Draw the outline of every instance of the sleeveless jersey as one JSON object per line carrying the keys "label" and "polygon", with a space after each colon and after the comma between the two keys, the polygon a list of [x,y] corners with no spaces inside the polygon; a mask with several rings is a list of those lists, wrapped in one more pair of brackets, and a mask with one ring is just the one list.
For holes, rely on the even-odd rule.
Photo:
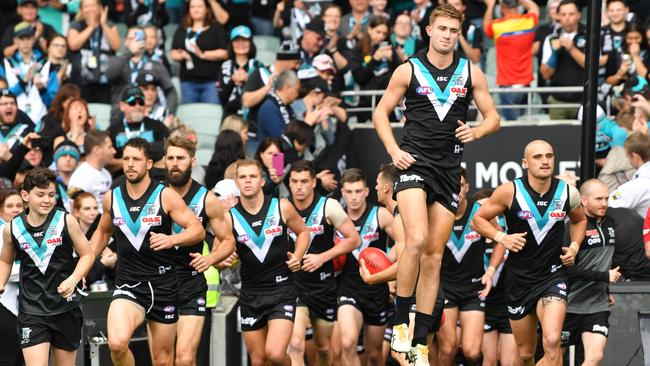
{"label": "sleeveless jersey", "polygon": [[417,156],[416,158],[444,168],[458,167],[462,159],[463,146],[455,136],[455,131],[458,127],[458,120],[465,122],[467,117],[467,112],[472,99],[471,62],[454,52],[453,61],[451,65],[445,69],[441,70],[432,65],[426,55],[427,49],[423,49],[407,60],[411,64],[412,73],[410,83],[405,94],[405,110],[406,122],[404,126],[404,135],[401,145],[401,149]]}
{"label": "sleeveless jersey", "polygon": [[[308,249],[305,254],[317,254],[325,252],[333,247],[334,226],[328,224],[325,216],[327,199],[328,198],[316,195],[311,205],[304,210],[296,210],[306,223],[310,236],[310,241]],[[296,287],[300,293],[328,291],[332,292],[336,291],[336,283],[334,279],[334,272],[333,261],[330,260],[324,263],[317,271],[311,272],[297,271],[294,275],[294,282]],[[296,235],[292,231],[288,230],[290,240],[292,245],[295,244]]]}
{"label": "sleeveless jersey", "polygon": [[143,195],[135,201],[128,194],[125,181],[112,190],[112,194],[110,216],[115,227],[114,236],[117,251],[116,282],[151,281],[164,278],[175,277],[175,248],[157,251],[153,251],[149,245],[150,233],[172,234],[172,220],[162,207],[162,192],[165,187],[162,183],[152,181]]}
{"label": "sleeveless jersey", "polygon": [[[204,229],[207,227],[208,219],[206,215],[205,202],[207,196],[208,190],[193,179],[191,185],[188,191],[183,197],[184,202],[197,217],[202,224]],[[193,258],[190,255],[190,253],[202,253],[203,249],[203,241],[191,246],[176,246],[176,269],[181,280],[197,276],[199,273],[189,264]],[[183,232],[183,228],[175,223],[173,225],[173,233],[176,234]]]}
{"label": "sleeveless jersey", "polygon": [[75,292],[67,299],[62,297],[57,291],[57,287],[73,273],[76,266],[76,261],[73,257],[73,244],[67,229],[65,211],[55,207],[40,226],[34,227],[27,222],[27,212],[22,213],[11,221],[11,231],[12,243],[16,252],[16,260],[20,261],[19,298],[19,311],[22,313],[41,316],[61,314],[79,306],[82,299],[81,293]]}
{"label": "sleeveless jersey", "polygon": [[[505,257],[497,269],[492,278],[493,287],[488,296],[487,301],[488,303],[497,304],[505,304],[506,302],[504,281],[500,281],[501,275],[503,272],[504,265],[509,253],[506,249]],[[488,267],[495,245],[495,241],[485,242],[484,267],[486,271]],[[503,216],[499,216],[498,219],[499,224],[505,231],[505,220]]]}
{"label": "sleeveless jersey", "polygon": [[533,287],[541,283],[554,280],[564,275],[564,270],[560,258],[564,239],[565,221],[570,210],[569,190],[567,184],[553,177],[549,192],[541,196],[530,187],[527,176],[513,180],[515,193],[510,208],[505,211],[507,226],[510,234],[527,232],[525,245],[521,251],[509,253],[509,257],[505,267],[507,277],[524,287]]}
{"label": "sleeveless jersey", "polygon": [[279,199],[265,196],[263,205],[258,213],[252,215],[244,209],[241,203],[230,209],[233,220],[233,234],[236,239],[236,245],[241,265],[242,293],[267,294],[277,291],[281,288],[289,288],[293,292],[293,285],[291,279],[291,272],[286,264],[290,247],[286,235],[286,225],[282,220]]}
{"label": "sleeveless jersey", "polygon": [[480,234],[473,230],[470,225],[474,215],[480,206],[478,203],[468,201],[466,210],[463,216],[454,222],[453,230],[445,247],[442,261],[441,278],[443,284],[443,288],[451,288],[461,285],[465,286],[480,283],[482,277],[484,273],[483,262],[483,256],[485,252],[485,243]]}
{"label": "sleeveless jersey", "polygon": [[366,284],[359,275],[359,269],[358,258],[361,251],[366,248],[374,247],[386,252],[387,238],[387,233],[379,226],[378,214],[379,206],[367,205],[365,212],[356,220],[353,221],[354,225],[360,236],[360,244],[358,248],[347,254],[347,258],[341,275],[340,286],[345,286],[351,288],[368,297],[382,299],[388,296],[388,285],[385,283],[370,285]]}

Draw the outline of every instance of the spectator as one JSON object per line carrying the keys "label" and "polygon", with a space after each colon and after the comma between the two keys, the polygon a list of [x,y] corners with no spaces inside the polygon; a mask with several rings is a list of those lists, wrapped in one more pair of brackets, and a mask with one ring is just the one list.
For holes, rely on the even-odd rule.
{"label": "spectator", "polygon": [[637,169],[633,179],[617,188],[610,196],[610,206],[627,208],[635,210],[643,218],[650,206],[650,136],[637,132],[630,135],[625,142],[625,151],[630,163],[633,168]]}
{"label": "spectator", "polygon": [[[585,61],[585,53],[586,39],[584,26],[579,23],[581,14],[577,4],[571,0],[563,0],[558,7],[558,14],[560,26],[559,32],[546,37],[542,46],[542,63],[540,70],[543,78],[549,81],[549,86],[583,86],[583,76]],[[576,93],[551,93],[548,100],[549,104],[581,103],[582,99],[582,92]],[[549,112],[551,119],[575,119],[577,110],[573,108],[551,108]]]}
{"label": "spectator", "polygon": [[607,0],[606,5],[606,13],[609,24],[604,26],[602,31],[603,35],[603,52],[621,52],[625,41],[625,35],[627,32],[630,25],[635,23],[625,0]]}
{"label": "spectator", "polygon": [[91,193],[95,197],[100,215],[103,211],[102,203],[104,194],[111,188],[112,176],[105,167],[112,162],[115,152],[108,132],[92,130],[85,136],[84,149],[86,152],[84,161],[73,173],[68,183],[68,191],[70,195],[79,190]]}
{"label": "spectator", "polygon": [[219,95],[224,112],[224,115],[237,114],[242,114],[242,104],[241,100],[245,84],[251,74],[258,68],[263,67],[262,63],[255,59],[256,53],[256,48],[252,41],[252,31],[247,27],[242,25],[233,28],[230,34],[230,43],[228,47],[229,58],[221,64],[218,80],[218,87]]}
{"label": "spectator", "polygon": [[[42,22],[52,26],[56,33],[61,34],[66,34],[68,30],[70,21],[79,10],[79,0],[50,0],[48,1],[43,1],[39,2],[38,15]],[[50,38],[46,37],[44,38],[48,39]]]}
{"label": "spectator", "polygon": [[216,183],[224,179],[225,172],[230,165],[240,159],[245,158],[245,152],[243,143],[240,134],[231,130],[222,130],[216,140],[213,154],[206,170],[206,174],[205,183],[206,187],[214,187]]}
{"label": "spectator", "polygon": [[369,5],[371,9],[371,14],[377,16],[381,16],[385,18],[390,21],[394,18],[391,14],[391,9],[387,9],[388,1],[386,0],[369,0]]}
{"label": "spectator", "polygon": [[81,92],[78,86],[72,83],[67,83],[62,86],[55,96],[48,112],[42,119],[42,127],[40,133],[42,137],[52,140],[57,137],[66,134],[63,130],[63,116],[65,109],[72,99],[81,98]]}
{"label": "spectator", "polygon": [[330,95],[339,95],[341,90],[344,88],[344,80],[340,72],[337,73],[333,58],[326,54],[322,54],[315,57],[312,64],[316,72],[317,76],[326,82],[324,92]]}
{"label": "spectator", "polygon": [[[191,128],[185,125],[180,125],[179,127],[170,132],[169,138],[176,137],[176,136],[185,138],[194,143],[197,150],[198,150],[198,138],[196,132]],[[206,170],[202,165],[198,164],[192,168],[192,173],[191,178],[201,184],[205,184]]]}
{"label": "spectator", "polygon": [[136,86],[125,91],[119,104],[120,111],[124,114],[122,123],[112,123],[108,130],[113,144],[116,149],[115,157],[119,160],[122,156],[122,149],[129,139],[136,137],[141,137],[150,143],[150,149],[151,157],[154,163],[158,162],[164,157],[164,147],[165,139],[169,136],[169,131],[161,121],[153,120],[145,116],[145,105],[144,96],[141,90]]}
{"label": "spectator", "polygon": [[418,40],[412,35],[412,29],[413,29],[410,18],[407,14],[401,14],[396,17],[392,33],[390,35],[391,44],[398,54],[398,55],[402,61],[414,54],[417,49]]}
{"label": "spectator", "polygon": [[254,33],[258,35],[274,36],[273,16],[276,5],[276,0],[253,0],[251,4],[251,10],[252,16],[251,21]]}
{"label": "spectator", "polygon": [[84,233],[90,241],[92,234],[92,227],[96,220],[99,214],[99,211],[95,197],[91,193],[82,191],[73,196],[72,208],[71,213],[77,220],[83,233]]}
{"label": "spectator", "polygon": [[356,39],[350,39],[345,35],[341,34],[339,31],[341,23],[342,11],[338,5],[334,4],[329,4],[324,8],[322,18],[324,22],[326,34],[325,39],[323,43],[327,49],[327,53],[333,60],[336,66],[334,70],[339,70],[338,75],[343,81],[342,76],[347,72],[348,60],[350,57],[350,51],[356,43]]}
{"label": "spectator", "polygon": [[244,87],[244,91],[242,95],[242,104],[244,108],[243,115],[247,121],[249,126],[249,138],[247,147],[247,151],[250,156],[254,155],[257,149],[258,143],[257,137],[258,127],[257,121],[260,107],[262,103],[270,92],[273,85],[273,81],[277,75],[287,70],[298,70],[301,61],[298,49],[291,41],[285,41],[281,45],[277,54],[275,63],[268,68],[265,67],[256,69],[249,77]]}
{"label": "spectator", "polygon": [[110,58],[120,48],[120,36],[116,26],[108,20],[108,7],[102,8],[100,0],[80,0],[80,10],[75,19],[70,25],[67,36],[69,48],[71,52],[70,59],[75,72],[73,78],[74,82],[79,85],[86,100],[92,103],[110,103],[111,99],[106,72],[108,68]]}
{"label": "spectator", "polygon": [[343,16],[340,23],[339,34],[346,35],[348,39],[358,38],[361,35],[366,31],[370,19],[371,13],[369,9],[369,0],[349,0],[349,4],[351,8],[351,12]]}
{"label": "spectator", "polygon": [[169,14],[168,14],[164,4],[166,0],[153,0],[149,1],[129,0],[123,1],[124,6],[123,15],[125,22],[129,27],[136,26],[143,27],[147,25],[153,25],[162,29],[169,21]]}
{"label": "spectator", "polygon": [[[496,0],[486,0],[487,8],[483,21],[487,37],[495,39],[497,68],[497,86],[505,88],[516,88],[527,87],[534,80],[533,69],[532,48],[534,41],[534,33],[539,21],[539,7],[531,0],[500,0],[502,18],[494,20],[493,15]],[[528,103],[527,93],[499,93],[501,103],[505,105],[524,105]],[[506,120],[516,120],[526,109],[503,109],[500,113]],[[526,14],[519,14],[518,9],[520,3],[526,10]]]}
{"label": "spectator", "polygon": [[54,35],[48,42],[48,54],[47,60],[39,72],[38,77],[34,81],[40,91],[42,100],[49,109],[53,100],[63,84],[70,78],[72,71],[72,65],[68,62],[67,55],[67,41],[65,37],[61,35]]}
{"label": "spectator", "polygon": [[88,106],[85,100],[81,98],[75,98],[70,101],[65,109],[63,117],[63,131],[65,135],[56,137],[54,140],[54,147],[65,141],[70,141],[77,147],[81,154],[85,154],[84,145],[85,137],[89,130],[95,130],[95,117],[89,117]]}
{"label": "spectator", "polygon": [[[17,120],[17,114],[18,110],[15,96],[10,92],[4,89],[0,93],[0,146],[2,151],[15,154],[24,147],[20,144],[30,132],[34,131],[34,127],[33,123],[24,123]],[[26,150],[22,155],[26,154]]]}
{"label": "spectator", "polygon": [[147,58],[151,61],[160,62],[171,76],[172,73],[171,66],[167,57],[166,54],[164,39],[164,35],[161,29],[153,25],[148,25],[143,28],[145,33],[145,53]]}
{"label": "spectator", "polygon": [[208,8],[206,0],[188,0],[187,13],[183,21],[183,25],[176,30],[173,38],[171,56],[173,60],[181,63],[180,74],[182,103],[207,103],[220,104],[216,85],[219,63],[228,58],[227,45],[224,29],[219,23],[215,22],[212,13]]}
{"label": "spectator", "polygon": [[66,211],[71,212],[71,200],[68,194],[68,185],[71,177],[78,165],[81,155],[77,145],[70,141],[66,140],[54,145],[56,146],[53,157],[53,161],[55,165],[55,170],[58,174],[56,182],[56,196],[57,206],[65,209]]}
{"label": "spectator", "polygon": [[312,64],[314,57],[320,54],[323,48],[323,43],[326,35],[325,30],[325,25],[323,21],[320,17],[314,17],[305,27],[301,37],[297,40],[300,48],[300,53],[302,62],[300,70],[313,69]]}
{"label": "spectator", "polygon": [[289,123],[294,119],[294,114],[290,104],[297,99],[300,87],[300,81],[294,71],[288,70],[279,74],[274,83],[274,85],[260,109],[258,124],[259,129],[257,137],[258,141],[262,141],[267,137],[272,137],[279,138],[282,134]]}
{"label": "spectator", "polygon": [[[483,38],[481,30],[473,24],[471,23],[469,19],[464,19],[461,29],[461,35],[457,44],[456,45],[456,50],[460,51],[461,55],[467,58],[473,63],[478,64],[481,60],[483,44]],[[465,14],[467,8],[466,4],[467,0],[447,0],[447,3],[453,6],[458,10]]]}
{"label": "spectator", "polygon": [[415,9],[411,10],[410,15],[412,22],[415,26],[414,31],[415,29],[414,36],[421,40],[423,45],[429,45],[429,37],[426,31],[426,27],[429,26],[429,20],[431,12],[437,7],[436,1],[426,0],[413,0],[413,5],[415,5]]}
{"label": "spectator", "polygon": [[[643,29],[635,23],[633,23],[626,27],[627,32],[623,34],[622,44],[608,54],[605,71],[606,82],[613,86],[620,85],[629,79],[638,77],[645,78],[648,74],[648,65],[644,61],[647,57],[648,48],[644,38]],[[619,4],[619,1],[614,2]]]}
{"label": "spectator", "polygon": [[[304,29],[311,19],[311,17],[306,4],[303,0],[284,0],[279,2],[276,7],[273,19],[273,24],[276,29],[280,29],[282,34],[285,39],[289,39],[293,42],[296,43],[303,33]],[[293,7],[289,5],[293,3]]]}
{"label": "spectator", "polygon": [[19,109],[25,112],[35,123],[40,124],[41,119],[47,112],[47,108],[43,102],[37,85],[39,81],[38,71],[42,65],[43,57],[43,52],[34,49],[35,37],[35,29],[29,22],[21,22],[14,27],[14,42],[17,46],[16,51],[10,56],[6,57],[0,70],[0,76],[6,79],[9,89],[16,97]]}
{"label": "spectator", "polygon": [[282,175],[277,172],[273,165],[273,156],[282,152],[280,139],[268,137],[262,140],[254,157],[261,163],[265,182],[263,188],[262,188],[265,195],[269,195],[275,197],[279,197],[279,189],[278,185],[282,182]]}
{"label": "spectator", "polygon": [[624,208],[613,208],[610,200],[610,207],[607,211],[608,215],[614,218],[615,222],[616,241],[616,245],[612,262],[613,267],[620,267],[620,271],[625,279],[635,281],[650,281],[650,248],[644,246],[643,237],[643,217],[639,216],[635,210]]}
{"label": "spectator", "polygon": [[14,42],[14,28],[18,23],[25,22],[30,24],[34,29],[35,49],[42,53],[46,48],[46,40],[54,36],[56,32],[53,27],[48,24],[41,22],[38,17],[38,2],[35,0],[19,0],[17,10],[18,17],[8,24],[3,33],[1,45],[4,57],[10,57],[15,54],[18,49],[18,45]]}
{"label": "spectator", "polygon": [[[174,116],[167,106],[167,97],[160,98],[159,89],[162,89],[160,81],[155,74],[154,74],[147,71],[139,73],[136,82],[144,95],[145,109],[145,116],[153,120],[161,121],[164,125],[168,127],[172,125]],[[172,84],[170,91],[174,93],[175,97],[175,90]]]}
{"label": "spectator", "polygon": [[220,131],[224,131],[229,130],[233,131],[239,134],[243,144],[245,147],[248,139],[248,125],[246,121],[241,117],[237,115],[230,115],[225,117],[221,124]]}
{"label": "spectator", "polygon": [[305,154],[309,152],[308,149],[313,145],[315,137],[314,132],[314,128],[302,121],[294,120],[288,125],[286,130],[281,139],[281,151],[285,154],[284,165],[289,165],[298,160],[304,159],[309,161],[313,160],[313,156]]}
{"label": "spectator", "polygon": [[166,106],[173,114],[175,112],[178,98],[169,74],[161,63],[149,60],[146,55],[145,45],[146,39],[145,33],[141,28],[133,27],[127,31],[125,43],[128,52],[124,55],[111,58],[106,74],[107,77],[111,83],[111,103],[112,107],[111,114],[111,123],[118,123],[121,117],[119,110],[119,100],[126,90],[137,84],[139,75],[144,73],[151,74],[157,80],[164,98]]}
{"label": "spectator", "polygon": [[[557,34],[560,28],[557,10],[561,0],[549,0],[546,6],[547,14],[547,23],[539,24],[535,31],[535,41],[533,45],[533,56],[536,56],[538,69],[537,74],[537,84],[539,87],[548,86],[549,81],[544,79],[541,74],[541,65],[542,61],[541,54],[541,46],[547,36],[553,34]],[[540,95],[544,104],[547,104],[548,94],[542,93]]]}

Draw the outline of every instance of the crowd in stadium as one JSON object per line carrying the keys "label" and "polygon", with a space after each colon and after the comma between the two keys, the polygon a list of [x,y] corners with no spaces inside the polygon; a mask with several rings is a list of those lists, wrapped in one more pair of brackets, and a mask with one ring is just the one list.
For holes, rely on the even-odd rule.
{"label": "crowd in stadium", "polygon": [[[586,1],[572,0],[189,0],[3,0],[0,5],[0,224],[20,216],[27,204],[23,183],[27,176],[28,188],[40,187],[33,169],[48,168],[56,173],[55,204],[75,218],[89,241],[107,214],[104,196],[130,179],[123,169],[132,149],[141,149],[153,163],[147,170],[152,181],[173,184],[178,169],[189,178],[215,194],[226,211],[238,205],[240,194],[239,170],[251,166],[259,167],[264,197],[291,197],[301,216],[313,203],[303,204],[301,181],[315,201],[327,197],[327,221],[350,246],[361,239],[345,225],[363,226],[368,210],[376,215],[383,241],[397,241],[393,221],[392,181],[397,176],[394,168],[382,167],[375,188],[379,203],[391,211],[372,211],[366,196],[374,184],[365,178],[378,172],[364,172],[345,165],[352,132],[349,122],[370,123],[376,100],[360,91],[385,91],[396,68],[429,45],[430,14],[440,5],[449,4],[465,15],[455,53],[484,70],[491,88],[511,88],[510,92],[493,94],[503,127],[511,121],[527,122],[526,107],[532,103],[548,105],[534,108],[545,118],[562,121],[581,119],[583,92],[529,92],[523,88],[582,86],[586,59]],[[608,215],[615,217],[616,243],[609,268],[593,281],[650,280],[650,19],[650,2],[643,0],[603,0],[600,46],[596,154],[597,175],[609,194]],[[323,326],[297,312],[289,317],[303,328],[293,333],[288,350],[293,365],[323,365],[323,358],[339,364],[353,345],[368,365],[390,362],[390,333],[383,342],[386,314],[370,321],[365,338],[373,337],[378,325],[383,326],[378,342],[342,339],[323,340],[323,332],[304,344],[305,330]],[[26,333],[17,333],[19,266],[15,264],[0,305],[0,364],[22,365],[21,342]],[[89,291],[115,290],[117,250],[113,241],[96,258],[83,282]],[[216,263],[207,278],[208,298],[220,275],[224,294],[239,295],[241,287],[236,254]],[[517,363],[505,354],[483,348],[463,338],[461,349],[470,365],[478,359]],[[207,150],[204,163],[182,168],[170,162],[170,148],[184,151],[191,158]],[[214,126],[197,126],[182,120],[202,108],[215,112]],[[459,348],[455,332],[451,343],[440,342],[442,365],[455,358]],[[250,349],[253,365],[275,362],[270,353],[259,355]],[[360,276],[368,284],[385,282],[357,265]],[[393,125],[405,122],[404,109],[397,107],[389,117]],[[471,202],[489,197],[489,193],[478,191]],[[581,190],[584,207],[593,190]],[[575,176],[565,175],[561,179],[576,186]],[[200,349],[198,363],[204,365],[206,349]],[[204,147],[205,131],[216,137]],[[469,184],[465,178],[462,189],[468,196]],[[214,226],[208,237],[221,236]],[[470,111],[469,121],[477,119],[477,111]],[[203,253],[215,252],[210,242]],[[217,306],[214,296],[206,308]],[[242,320],[251,332],[258,329]],[[196,364],[195,354],[187,364]]]}

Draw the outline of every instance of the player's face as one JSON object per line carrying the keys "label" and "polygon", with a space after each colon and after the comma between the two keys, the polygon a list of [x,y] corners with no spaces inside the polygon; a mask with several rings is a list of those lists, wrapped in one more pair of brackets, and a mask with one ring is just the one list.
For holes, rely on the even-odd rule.
{"label": "player's face", "polygon": [[467,199],[466,198],[466,197],[469,190],[469,183],[466,179],[465,177],[461,176],[461,178],[460,187],[461,187],[459,195],[460,196],[460,200],[461,202]]}
{"label": "player's face", "polygon": [[126,178],[130,183],[135,184],[141,182],[148,173],[154,163],[151,160],[146,158],[144,152],[137,148],[130,146],[124,147],[122,166]]}
{"label": "player's face", "polygon": [[600,218],[604,217],[608,208],[608,200],[609,194],[608,187],[604,185],[595,185],[591,187],[587,195],[582,196],[582,204],[585,210],[585,213],[593,217]]}
{"label": "player's face", "polygon": [[31,191],[28,192],[24,190],[21,193],[22,199],[26,201],[30,210],[40,215],[47,216],[54,207],[56,202],[55,195],[55,185],[52,181],[47,188],[34,187]]}
{"label": "player's face", "polygon": [[376,184],[375,189],[377,193],[377,199],[379,203],[384,203],[387,197],[386,187],[387,183],[384,181],[383,177],[383,173],[380,172],[377,177],[376,180]]}
{"label": "player's face", "polygon": [[293,199],[297,201],[303,201],[313,196],[313,191],[316,185],[316,179],[312,177],[309,171],[302,171],[300,172],[291,172],[289,180],[289,185]]}
{"label": "player's face", "polygon": [[552,177],[554,168],[554,153],[552,147],[548,144],[544,142],[539,142],[530,145],[523,161],[524,168],[528,169],[529,174],[538,179],[546,179]]}
{"label": "player's face", "polygon": [[344,183],[342,187],[342,196],[345,202],[347,207],[352,210],[357,210],[363,207],[369,192],[368,188],[363,181],[349,183],[349,182]]}
{"label": "player's face", "polygon": [[240,191],[241,196],[245,198],[251,198],[255,196],[260,192],[264,182],[260,169],[254,165],[248,165],[246,166],[242,166],[237,168],[236,177],[236,182],[238,187]]}
{"label": "player's face", "polygon": [[91,225],[97,217],[98,213],[98,207],[97,200],[93,197],[87,197],[82,200],[79,209],[73,209],[73,216],[80,222],[86,225]]}
{"label": "player's face", "polygon": [[195,158],[191,158],[189,152],[182,148],[173,146],[169,146],[166,152],[165,160],[167,173],[167,179],[170,184],[177,187],[186,185],[191,178],[192,166]]}
{"label": "player's face", "polygon": [[434,23],[426,27],[427,33],[430,37],[430,46],[437,52],[441,54],[447,54],[453,51],[460,35],[461,23],[456,19],[441,16],[435,19]]}
{"label": "player's face", "polygon": [[1,206],[0,217],[6,222],[8,222],[24,210],[24,206],[22,198],[19,194],[15,194],[6,198],[4,203],[2,207]]}

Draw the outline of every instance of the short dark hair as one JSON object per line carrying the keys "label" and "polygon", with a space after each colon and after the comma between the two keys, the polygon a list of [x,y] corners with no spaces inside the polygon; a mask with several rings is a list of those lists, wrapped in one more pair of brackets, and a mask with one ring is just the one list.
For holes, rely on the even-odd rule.
{"label": "short dark hair", "polygon": [[316,173],[314,168],[312,162],[305,160],[299,160],[295,162],[291,165],[291,166],[289,174],[294,173],[292,172],[300,173],[298,172],[308,171],[310,174],[311,178],[315,178],[316,177]]}
{"label": "short dark hair", "polygon": [[11,188],[7,189],[0,190],[0,211],[8,198],[15,195],[20,195],[19,191],[15,189]]}
{"label": "short dark hair", "polygon": [[461,12],[451,5],[447,3],[440,5],[434,9],[431,13],[429,17],[429,25],[433,25],[435,21],[438,17],[445,17],[455,19],[459,21],[462,24],[464,20],[464,16],[462,12]]}
{"label": "short dark hair", "polygon": [[184,137],[180,136],[175,136],[167,139],[165,145],[165,155],[169,147],[176,147],[181,148],[185,150],[189,153],[190,157],[194,157],[196,152],[196,148],[195,144],[188,139]]}
{"label": "short dark hair", "polygon": [[626,0],[607,0],[606,5],[607,7],[612,3],[618,2],[622,3],[627,7],[628,5]]}
{"label": "short dark hair", "polygon": [[573,4],[580,13],[580,9],[581,10],[579,5],[578,4],[575,0],[562,0],[558,6],[557,11],[559,12],[562,6]]}
{"label": "short dark hair", "polygon": [[237,172],[240,167],[251,166],[255,166],[258,170],[260,174],[261,177],[263,177],[263,171],[261,162],[255,159],[245,158],[241,159],[236,162],[235,170],[235,174],[237,175]]}
{"label": "short dark hair", "polygon": [[311,145],[315,138],[313,127],[302,121],[294,120],[288,124],[284,133],[289,139],[291,141],[295,140],[301,144],[306,145]]}
{"label": "short dark hair", "polygon": [[110,137],[107,131],[94,130],[94,129],[87,132],[84,138],[84,150],[85,154],[90,154],[94,147],[103,145],[106,139]]}
{"label": "short dark hair", "polygon": [[139,137],[134,137],[130,139],[129,139],[124,146],[122,152],[127,147],[132,147],[136,149],[141,150],[144,154],[144,155],[147,160],[151,159],[150,145],[148,141],[143,138]]}
{"label": "short dark hair", "polygon": [[464,178],[467,182],[467,170],[465,168],[461,167],[460,176]]}
{"label": "short dark hair", "polygon": [[346,183],[355,183],[361,181],[367,186],[367,178],[365,173],[361,169],[357,168],[350,168],[346,170],[345,170],[341,178],[341,181],[342,185]]}
{"label": "short dark hair", "polygon": [[398,170],[395,166],[394,164],[382,164],[379,169],[379,173],[383,174],[382,175],[382,179],[385,181],[393,183],[398,174]]}
{"label": "short dark hair", "polygon": [[41,167],[38,167],[31,170],[27,173],[25,177],[22,185],[22,189],[28,192],[35,188],[39,188],[46,189],[52,184],[56,183],[57,174],[50,169]]}

